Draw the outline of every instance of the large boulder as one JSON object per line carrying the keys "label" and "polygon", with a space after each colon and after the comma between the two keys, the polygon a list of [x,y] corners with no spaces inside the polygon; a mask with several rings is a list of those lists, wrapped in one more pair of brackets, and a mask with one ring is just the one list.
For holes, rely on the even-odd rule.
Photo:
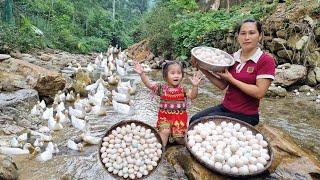
{"label": "large boulder", "polygon": [[307,72],[307,68],[301,65],[291,64],[293,65],[286,65],[288,64],[281,66],[283,65],[278,66],[276,70],[276,74],[274,83],[285,87],[295,84],[295,83],[304,81],[306,78]]}
{"label": "large boulder", "polygon": [[279,86],[278,87],[274,86],[270,86],[268,89],[267,94],[266,92],[266,97],[286,97],[287,95],[288,94],[286,89]]}
{"label": "large boulder", "polygon": [[11,58],[7,60],[0,63],[0,90],[5,91],[14,91],[20,89],[33,89],[37,90],[40,96],[53,96],[60,90],[64,89],[66,81],[65,80],[60,73],[46,69],[36,65],[20,60]]}
{"label": "large boulder", "polygon": [[139,62],[145,61],[149,61],[153,59],[154,58],[154,54],[151,51],[148,45],[148,40],[144,40],[129,47],[128,48],[126,51],[128,56],[129,57],[138,61]]}
{"label": "large boulder", "polygon": [[26,116],[21,113],[31,114],[29,113],[31,109],[39,100],[37,91],[33,89],[22,89],[12,92],[1,92],[0,95],[0,117],[6,116],[11,117],[14,119],[12,120],[19,119],[20,119]]}
{"label": "large boulder", "polygon": [[18,179],[19,175],[17,166],[16,166],[15,162],[13,162],[12,158],[8,157],[9,156],[1,155],[0,153],[0,179],[3,180],[13,180]]}

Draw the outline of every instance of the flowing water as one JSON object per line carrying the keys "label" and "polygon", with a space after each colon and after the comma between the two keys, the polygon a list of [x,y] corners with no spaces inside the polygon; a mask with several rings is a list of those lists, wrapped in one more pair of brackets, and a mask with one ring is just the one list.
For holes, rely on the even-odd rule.
{"label": "flowing water", "polygon": [[[99,161],[98,155],[98,146],[85,146],[85,152],[78,152],[71,150],[66,147],[66,143],[69,138],[74,138],[80,135],[81,132],[73,128],[68,127],[53,134],[54,142],[58,144],[60,152],[52,157],[54,158],[46,163],[41,163],[24,156],[20,157],[13,157],[20,171],[20,178],[29,180],[36,179],[59,179],[64,178],[69,179],[113,179],[107,173]],[[320,104],[307,99],[311,97],[290,97],[279,99],[265,98],[261,103],[261,121],[271,126],[280,128],[289,133],[296,140],[298,144],[314,152],[319,159],[320,145],[320,123],[319,119],[320,113]],[[93,135],[102,137],[107,130],[114,124],[122,120],[130,119],[139,120],[151,125],[155,124],[157,117],[157,101],[150,96],[149,90],[140,83],[138,83],[137,93],[134,97],[133,95],[135,114],[130,116],[120,114],[114,111],[112,107],[109,107],[108,114],[104,117],[97,118],[89,114],[90,129]],[[201,110],[210,106],[216,105],[223,99],[223,93],[212,86],[208,81],[204,81],[199,90],[199,95],[197,99],[193,101],[188,113],[192,115]],[[159,167],[148,179],[188,179],[183,175],[175,173],[175,171],[165,159]],[[160,72],[155,71],[149,74],[150,78],[158,81],[161,76]],[[132,74],[128,78],[140,81],[138,75]],[[189,80],[185,77],[185,85],[190,86]]]}

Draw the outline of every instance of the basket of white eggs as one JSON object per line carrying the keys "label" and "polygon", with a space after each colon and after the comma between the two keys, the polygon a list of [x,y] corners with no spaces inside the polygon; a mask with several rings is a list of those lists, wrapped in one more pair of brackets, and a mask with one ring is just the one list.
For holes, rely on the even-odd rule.
{"label": "basket of white eggs", "polygon": [[124,120],[112,126],[106,133],[102,139],[99,150],[99,159],[102,164],[108,173],[112,176],[117,179],[143,179],[147,177],[156,170],[158,166],[161,162],[163,155],[163,148],[161,138],[156,129],[149,125],[140,121],[134,120]]}
{"label": "basket of white eggs", "polygon": [[222,116],[206,116],[189,125],[188,130],[185,136],[186,146],[194,158],[206,167],[213,171],[227,176],[238,177],[254,176],[265,172],[270,166],[273,159],[273,152],[267,140],[259,131],[249,124],[236,119]]}

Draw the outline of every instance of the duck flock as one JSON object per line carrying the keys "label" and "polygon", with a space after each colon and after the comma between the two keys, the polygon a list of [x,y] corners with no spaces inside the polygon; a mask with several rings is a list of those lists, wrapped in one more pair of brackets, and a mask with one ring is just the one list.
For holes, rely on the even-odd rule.
{"label": "duck flock", "polygon": [[[54,154],[59,153],[59,149],[57,142],[53,142],[53,137],[56,131],[59,131],[65,128],[73,128],[81,130],[80,141],[76,141],[70,138],[65,145],[69,149],[77,151],[84,151],[84,145],[98,145],[102,139],[91,134],[87,116],[89,115],[99,117],[107,116],[107,106],[113,106],[114,112],[130,115],[134,114],[132,95],[136,94],[136,83],[129,80],[123,82],[123,77],[127,75],[129,71],[132,71],[134,63],[132,59],[128,58],[125,51],[122,51],[116,47],[110,46],[105,54],[100,53],[93,62],[89,62],[87,67],[83,67],[78,63],[74,65],[70,64],[65,68],[75,72],[82,71],[88,74],[99,71],[100,77],[96,82],[85,86],[85,90],[88,92],[86,97],[80,97],[80,94],[70,90],[59,91],[54,98],[53,104],[49,106],[43,100],[34,105],[30,113],[41,120],[41,124],[36,131],[29,129],[20,135],[13,136],[8,143],[0,146],[0,154],[13,155],[31,155],[35,160],[43,162],[47,161],[53,158]],[[141,64],[145,72],[150,72],[151,68],[146,64]]]}

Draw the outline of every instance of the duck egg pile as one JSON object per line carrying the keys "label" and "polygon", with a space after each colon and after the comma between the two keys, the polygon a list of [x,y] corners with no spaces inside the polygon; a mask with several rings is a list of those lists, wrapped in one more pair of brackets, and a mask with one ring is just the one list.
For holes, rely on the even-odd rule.
{"label": "duck egg pile", "polygon": [[207,63],[217,65],[228,66],[231,62],[230,57],[225,53],[224,52],[217,49],[214,49],[206,47],[202,47],[200,48],[195,50],[194,54],[196,57],[197,58]]}
{"label": "duck egg pile", "polygon": [[112,130],[110,134],[103,138],[102,145],[100,150],[102,162],[110,173],[117,175],[123,178],[128,178],[133,179],[140,178],[147,175],[157,166],[162,154],[162,144],[158,142],[158,140],[153,132],[149,129],[145,127],[133,123],[121,126],[119,126],[113,130]]}
{"label": "duck egg pile", "polygon": [[219,124],[216,124],[212,121],[203,123],[199,123],[191,130],[187,131],[187,145],[188,147],[194,155],[213,167],[223,172],[238,175],[248,175],[264,169],[270,159],[270,156],[267,149],[268,145],[267,141],[263,139],[263,137],[260,133],[255,134],[250,130],[238,123],[235,123],[223,121]]}

